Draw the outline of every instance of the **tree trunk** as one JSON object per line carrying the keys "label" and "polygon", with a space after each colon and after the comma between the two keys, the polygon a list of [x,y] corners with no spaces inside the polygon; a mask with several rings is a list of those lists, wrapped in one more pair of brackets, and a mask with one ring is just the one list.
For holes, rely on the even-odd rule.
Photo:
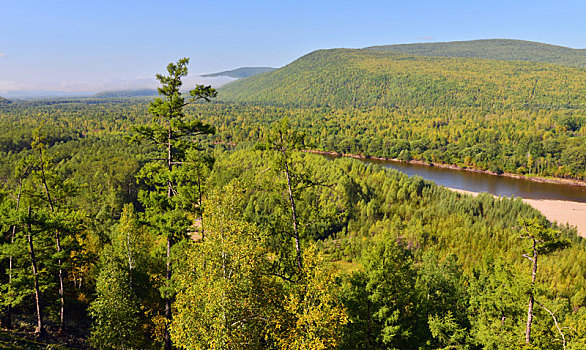
{"label": "tree trunk", "polygon": [[165,316],[168,322],[165,331],[165,350],[172,350],[172,345],[170,337],[169,329],[168,327],[172,320],[171,297],[168,288],[170,287],[171,275],[171,261],[170,257],[171,251],[171,237],[167,236],[167,253],[166,270],[167,288],[165,298]]}
{"label": "tree trunk", "polygon": [[293,194],[292,193],[291,183],[290,176],[287,159],[285,152],[283,144],[283,136],[280,131],[280,136],[281,146],[280,150],[284,157],[285,167],[285,173],[286,175],[288,192],[292,214],[292,222],[294,231],[294,235],[296,251],[296,259],[297,265],[300,270],[302,269],[302,263],[300,242],[300,238],[298,230],[296,211]]}
{"label": "tree trunk", "polygon": [[[11,303],[9,303],[6,308],[4,319],[2,323],[2,326],[7,329],[12,329],[11,317],[12,311]],[[9,262],[8,285],[8,295],[11,299],[12,302],[12,281],[13,259],[12,254],[9,258]],[[14,244],[14,240],[16,231],[16,225],[13,225],[11,235],[10,241],[11,245]]]}
{"label": "tree trunk", "polygon": [[28,229],[28,239],[32,270],[33,274],[34,281],[35,297],[37,316],[37,327],[35,333],[40,336],[45,336],[46,334],[43,324],[42,317],[42,310],[40,296],[40,291],[38,277],[38,273],[35,255],[33,241],[32,237],[31,214],[31,208],[29,205],[28,210],[28,221],[27,225]]}
{"label": "tree trunk", "polygon": [[198,170],[198,176],[197,174],[198,184],[198,190],[199,204],[198,202],[199,208],[199,213],[201,226],[201,234],[202,238],[201,239],[203,242],[205,239],[205,231],[203,223],[203,208],[202,204],[203,202],[202,198],[201,181],[202,181],[201,177],[200,170]]}
{"label": "tree trunk", "polygon": [[132,257],[130,237],[130,234],[127,230],[126,235],[126,241],[127,247],[126,245],[127,251],[128,262],[129,272],[129,286],[131,290],[133,287],[132,268],[133,270],[132,261]]}
{"label": "tree trunk", "polygon": [[[65,304],[64,299],[64,287],[63,276],[62,261],[60,257],[58,259],[58,264],[59,268],[58,273],[59,284],[60,308],[60,317],[59,328],[58,332],[61,333],[64,331],[64,308]],[[55,211],[46,180],[44,169],[41,157],[41,166],[42,180],[45,191],[50,208],[51,212],[54,213]],[[56,247],[57,252],[60,256],[61,251],[60,236],[58,229],[55,233]]]}
{"label": "tree trunk", "polygon": [[[167,288],[165,292],[165,317],[167,320],[167,324],[165,328],[164,339],[165,344],[164,347],[165,350],[172,350],[172,344],[169,331],[169,326],[172,320],[171,300],[171,296],[169,292],[171,281],[171,238],[168,233],[167,237],[166,258],[166,272]],[[171,123],[169,120],[168,141],[168,170],[170,174],[172,167],[172,147],[171,143],[172,137],[172,130]],[[172,186],[170,178],[168,181],[168,198],[170,199],[172,196]]]}
{"label": "tree trunk", "polygon": [[531,330],[533,314],[534,297],[532,292],[529,299],[528,314],[526,329],[526,344],[530,344],[531,338]]}
{"label": "tree trunk", "polygon": [[297,224],[297,220],[294,200],[292,192],[290,177],[288,166],[285,159],[285,170],[287,181],[288,191],[290,202],[292,213],[292,222],[294,231],[294,235],[296,251],[296,258],[298,269],[302,269],[301,249],[300,244],[300,239]]}
{"label": "tree trunk", "polygon": [[[64,287],[63,276],[62,263],[61,258],[58,258],[58,264],[59,268],[58,272],[59,282],[60,309],[60,319],[58,333],[62,333],[64,330],[64,309],[65,305],[64,300]],[[62,251],[60,243],[59,231],[56,231],[55,236],[56,234],[56,241],[57,251],[59,255]]]}
{"label": "tree trunk", "polygon": [[[13,259],[13,255],[9,256],[8,291],[8,295],[12,298],[12,281]],[[12,329],[11,316],[11,312],[12,310],[10,302],[6,309],[5,317],[2,326],[7,329]],[[17,213],[19,209],[22,190],[23,181],[20,177],[19,182],[19,191],[17,196],[16,209]],[[16,233],[16,225],[13,224],[10,237],[10,243],[14,244],[15,237]]]}
{"label": "tree trunk", "polygon": [[534,287],[536,278],[537,268],[537,259],[538,255],[536,245],[536,241],[537,240],[533,239],[533,258],[531,259],[532,263],[532,279],[529,292],[530,294],[528,308],[528,312],[526,330],[526,344],[530,344],[531,338],[531,329],[533,316],[534,298]]}

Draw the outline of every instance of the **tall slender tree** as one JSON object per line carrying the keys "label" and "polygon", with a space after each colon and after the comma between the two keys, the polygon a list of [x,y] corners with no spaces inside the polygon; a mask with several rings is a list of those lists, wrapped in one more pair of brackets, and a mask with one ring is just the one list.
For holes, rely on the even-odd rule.
{"label": "tall slender tree", "polygon": [[[15,264],[15,259],[13,251],[8,251],[8,258],[9,262],[8,267],[8,282],[6,288],[6,311],[3,319],[2,326],[6,328],[12,328],[12,304],[15,298],[12,284],[13,280],[13,268]],[[13,212],[13,216],[17,214],[19,210],[22,196],[24,182],[30,170],[31,166],[25,159],[19,163],[15,169],[14,174],[17,181],[17,188],[14,202],[14,208],[11,208]],[[13,220],[6,218],[9,223],[9,230],[8,228],[9,236],[7,242],[10,246],[14,245],[17,231],[17,226],[15,218],[10,218]]]}
{"label": "tall slender tree", "polygon": [[288,119],[284,119],[275,124],[268,140],[268,148],[275,150],[276,170],[284,174],[286,181],[287,194],[291,216],[291,220],[292,230],[291,235],[295,243],[295,259],[296,265],[299,270],[303,269],[302,256],[301,237],[299,225],[299,219],[295,202],[296,193],[294,193],[298,181],[300,182],[299,175],[296,179],[292,169],[291,153],[295,150],[300,150],[304,144],[304,134],[290,128]]}
{"label": "tall slender tree", "polygon": [[[181,239],[185,238],[189,222],[181,201],[176,198],[178,191],[177,170],[184,162],[187,150],[197,146],[193,139],[195,136],[215,133],[215,128],[198,120],[191,120],[185,116],[185,107],[198,101],[209,101],[217,95],[217,91],[210,86],[196,85],[194,89],[190,90],[187,99],[181,92],[182,78],[187,76],[189,59],[184,57],[176,63],[170,63],[167,67],[167,75],[157,74],[156,78],[162,85],[158,88],[159,96],[152,101],[149,107],[149,112],[155,117],[152,124],[135,128],[135,140],[148,140],[158,146],[160,155],[144,168],[140,175],[150,189],[140,194],[141,200],[145,206],[147,219],[160,233],[166,237],[166,267],[165,278],[167,282],[162,294],[165,301],[165,317],[169,324],[172,319],[171,305],[173,296],[170,285],[172,275],[171,258],[172,245]],[[171,349],[171,340],[167,328],[165,334],[165,349]]]}
{"label": "tall slender tree", "polygon": [[[32,143],[33,148],[39,155],[38,161],[36,162],[37,166],[36,176],[44,194],[51,213],[55,214],[56,209],[53,196],[49,187],[48,180],[50,174],[46,173],[50,170],[52,164],[46,153],[46,149],[40,138],[38,138]],[[59,333],[63,332],[65,318],[64,314],[65,306],[63,272],[63,262],[61,256],[62,251],[61,238],[61,233],[57,228],[55,231],[55,245],[57,253],[59,288],[60,309],[59,313],[60,317],[59,322]]]}
{"label": "tall slender tree", "polygon": [[52,236],[55,252],[51,258],[56,264],[54,271],[58,278],[57,293],[59,297],[59,334],[65,330],[65,285],[66,271],[64,267],[67,262],[67,256],[70,252],[70,247],[64,242],[68,240],[72,234],[80,232],[84,214],[74,209],[66,203],[76,194],[76,187],[71,180],[65,179],[58,175],[53,159],[48,155],[47,148],[42,136],[36,135],[31,145],[36,156],[31,157],[33,167],[31,171],[31,186],[29,196],[36,199],[34,209],[45,213],[46,218],[42,224],[41,230],[46,231],[48,237]]}
{"label": "tall slender tree", "polygon": [[530,253],[521,255],[531,261],[532,266],[531,271],[531,280],[529,290],[529,296],[525,337],[526,344],[531,344],[531,330],[533,319],[533,310],[535,302],[535,291],[536,279],[538,268],[538,258],[540,254],[547,254],[566,247],[569,245],[569,241],[559,237],[559,233],[550,227],[543,227],[535,218],[531,220],[526,220],[519,217],[519,223],[521,227],[521,238],[528,239],[531,243]]}
{"label": "tall slender tree", "polygon": [[43,310],[41,302],[40,285],[39,286],[38,269],[34,246],[31,211],[31,206],[28,207],[27,224],[27,238],[29,246],[29,250],[33,277],[34,282],[35,300],[37,320],[37,326],[35,330],[35,333],[43,337],[46,333],[43,322]]}

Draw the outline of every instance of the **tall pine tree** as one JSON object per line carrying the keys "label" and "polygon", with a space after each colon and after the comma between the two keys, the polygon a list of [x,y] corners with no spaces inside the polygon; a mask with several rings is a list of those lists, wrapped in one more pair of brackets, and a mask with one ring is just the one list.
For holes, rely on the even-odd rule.
{"label": "tall pine tree", "polygon": [[[146,209],[146,219],[166,240],[166,267],[165,278],[167,283],[162,292],[165,303],[165,317],[170,324],[172,318],[171,306],[173,295],[170,284],[172,275],[171,258],[171,252],[173,244],[186,237],[187,228],[190,224],[182,200],[176,197],[179,193],[178,170],[185,160],[187,150],[197,146],[193,139],[195,136],[215,133],[215,128],[198,120],[191,120],[186,117],[184,110],[186,106],[201,100],[209,101],[218,94],[211,86],[196,85],[194,89],[189,91],[189,97],[185,98],[180,91],[183,77],[187,76],[189,59],[183,58],[176,63],[170,63],[167,67],[167,75],[157,74],[156,77],[162,85],[158,88],[159,96],[150,104],[149,111],[154,117],[153,124],[135,128],[135,140],[148,140],[158,146],[159,155],[143,168],[140,175],[149,189],[140,193],[140,198]],[[165,349],[171,349],[171,340],[167,329],[165,333]]]}

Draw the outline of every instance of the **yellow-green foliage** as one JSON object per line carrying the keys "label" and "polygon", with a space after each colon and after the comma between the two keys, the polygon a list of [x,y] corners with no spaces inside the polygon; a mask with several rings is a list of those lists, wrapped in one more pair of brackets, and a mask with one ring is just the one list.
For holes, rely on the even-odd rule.
{"label": "yellow-green foliage", "polygon": [[303,254],[304,265],[298,282],[287,287],[283,303],[284,311],[284,317],[273,324],[276,343],[280,349],[308,349],[323,350],[336,348],[340,343],[345,325],[349,322],[344,306],[336,296],[338,287],[335,281],[335,274],[319,253],[313,247],[309,247]]}
{"label": "yellow-green foliage", "polygon": [[586,71],[582,69],[542,63],[491,60],[487,59],[415,56],[402,54],[361,50],[336,49],[315,51],[278,70],[234,82],[221,89],[219,96],[225,101],[268,103],[303,106],[359,107],[384,106],[388,107],[403,106],[425,106],[501,108],[526,107],[553,108],[569,106],[584,106],[583,95],[586,90]]}
{"label": "yellow-green foliage", "polygon": [[203,220],[203,237],[200,241],[187,244],[183,252],[184,258],[175,279],[178,292],[174,306],[176,310],[171,327],[172,338],[175,345],[187,349],[231,349],[257,347],[264,337],[266,318],[271,309],[273,292],[269,278],[261,276],[268,262],[267,251],[263,248],[262,237],[254,225],[244,222],[236,209],[242,200],[241,189],[237,186],[228,186],[223,194],[216,193],[207,200],[207,210]]}
{"label": "yellow-green foliage", "polygon": [[582,49],[573,49],[571,48],[521,40],[499,39],[482,39],[479,40],[408,44],[404,44],[377,46],[368,47],[366,50],[389,52],[393,52],[416,55],[444,57],[459,57],[482,58],[512,61],[523,61],[549,63],[574,67],[586,67],[586,50]]}

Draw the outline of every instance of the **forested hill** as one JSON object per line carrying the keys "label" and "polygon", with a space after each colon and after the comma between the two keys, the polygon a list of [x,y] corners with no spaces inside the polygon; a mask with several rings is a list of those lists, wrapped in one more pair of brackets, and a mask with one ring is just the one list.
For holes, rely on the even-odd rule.
{"label": "forested hill", "polygon": [[578,67],[586,67],[586,49],[575,49],[541,43],[520,40],[498,39],[489,39],[487,40],[481,40],[446,42],[432,43],[410,44],[375,46],[364,48],[367,50],[403,53],[408,54],[428,56],[457,57],[481,58],[501,60],[526,61],[557,64],[560,65]]}
{"label": "forested hill", "polygon": [[235,78],[243,78],[256,75],[261,73],[268,72],[276,70],[276,68],[268,67],[242,67],[232,70],[225,71],[214,73],[206,74],[202,74],[199,76],[206,77],[219,77],[223,76]]}
{"label": "forested hill", "polygon": [[265,73],[228,84],[220,90],[220,97],[227,101],[305,106],[353,107],[366,108],[374,106],[399,107],[452,107],[517,108],[535,107],[539,108],[582,107],[586,102],[583,97],[586,92],[586,69],[541,63],[465,58],[431,57],[368,50],[332,49],[315,51],[276,71]]}
{"label": "forested hill", "polygon": [[0,98],[0,105],[10,104],[11,102],[11,101],[5,98],[1,97]]}

